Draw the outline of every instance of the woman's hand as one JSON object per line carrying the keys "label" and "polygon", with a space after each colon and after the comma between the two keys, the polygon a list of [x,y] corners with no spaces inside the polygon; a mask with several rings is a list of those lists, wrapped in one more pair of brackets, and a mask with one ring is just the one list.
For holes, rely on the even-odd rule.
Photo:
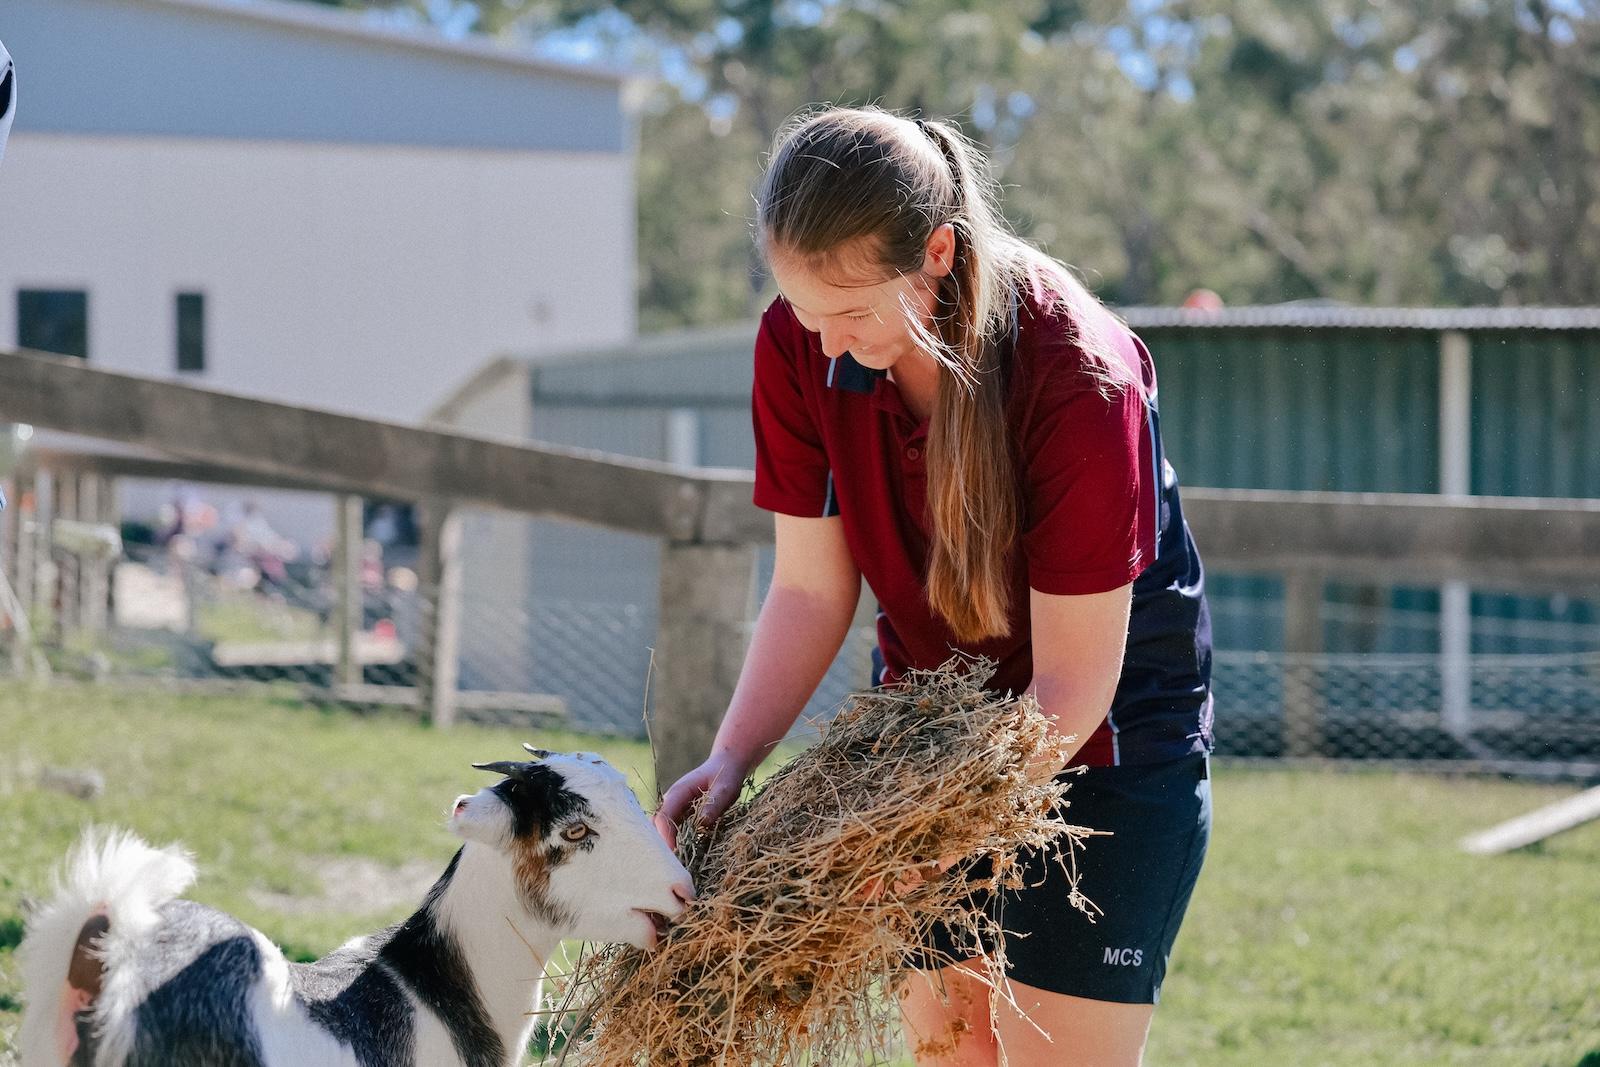
{"label": "woman's hand", "polygon": [[676,848],[677,830],[698,797],[704,794],[707,798],[700,811],[700,822],[704,827],[714,824],[738,796],[749,770],[744,761],[727,752],[715,752],[703,763],[682,777],[667,790],[654,817],[655,826],[670,848]]}

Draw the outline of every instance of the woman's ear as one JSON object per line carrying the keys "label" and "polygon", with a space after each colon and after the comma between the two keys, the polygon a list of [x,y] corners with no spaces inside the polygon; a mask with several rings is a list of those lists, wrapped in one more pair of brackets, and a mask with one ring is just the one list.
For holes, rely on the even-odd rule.
{"label": "woman's ear", "polygon": [[944,277],[952,271],[956,244],[955,228],[952,223],[946,222],[936,227],[929,236],[926,247],[923,272],[933,277]]}

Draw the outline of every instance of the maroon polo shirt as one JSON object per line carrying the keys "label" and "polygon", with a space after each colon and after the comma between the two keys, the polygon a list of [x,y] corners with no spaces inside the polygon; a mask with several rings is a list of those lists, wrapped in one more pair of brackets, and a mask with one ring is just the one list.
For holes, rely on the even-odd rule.
{"label": "maroon polo shirt", "polygon": [[[897,679],[909,668],[935,668],[957,650],[988,656],[999,664],[990,688],[1021,692],[1032,680],[1029,590],[1070,595],[1105,592],[1133,582],[1156,557],[1161,485],[1154,412],[1139,389],[1126,388],[1106,394],[1091,375],[1062,310],[1043,307],[1036,291],[1018,302],[1006,358],[1007,419],[1021,501],[1021,537],[1010,557],[1011,612],[1009,636],[972,643],[961,643],[928,604],[925,587],[930,530],[925,459],[928,424],[911,415],[892,379],[844,357],[824,357],[819,336],[804,329],[782,297],[772,303],[761,320],[755,348],[753,415],[757,455],[754,502],[763,509],[803,517],[839,515],[851,554],[879,602],[878,633],[886,683]],[[1154,368],[1143,342],[1100,308],[1118,355],[1154,396]],[[1100,765],[1118,762],[1115,722],[1107,721],[1082,748],[1075,762]]]}

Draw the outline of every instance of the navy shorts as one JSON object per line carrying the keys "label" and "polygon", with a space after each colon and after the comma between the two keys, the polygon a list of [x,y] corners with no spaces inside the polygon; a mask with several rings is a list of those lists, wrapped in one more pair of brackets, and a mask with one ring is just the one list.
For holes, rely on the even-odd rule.
{"label": "navy shorts", "polygon": [[[1047,991],[1102,1001],[1156,1004],[1172,949],[1207,850],[1212,818],[1208,756],[1193,754],[1171,762],[1139,766],[1097,767],[1063,776],[1069,784],[1063,817],[1072,824],[1113,833],[1089,838],[1075,851],[1079,890],[1102,912],[1092,921],[1069,902],[1070,880],[1057,861],[1033,849],[1024,855],[1025,889],[1007,890],[979,902],[1004,930],[1008,977],[1015,981]],[[933,931],[932,947],[958,960],[976,955],[976,945],[962,944],[952,931],[940,925]],[[930,957],[919,957],[911,965],[928,966]]]}

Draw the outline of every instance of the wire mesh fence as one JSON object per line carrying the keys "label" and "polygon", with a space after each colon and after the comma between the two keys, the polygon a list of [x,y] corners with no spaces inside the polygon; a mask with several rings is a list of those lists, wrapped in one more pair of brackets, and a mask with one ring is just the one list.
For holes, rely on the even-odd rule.
{"label": "wire mesh fence", "polygon": [[[26,514],[13,520],[5,558],[10,609],[0,604],[1,672],[189,687],[291,685],[303,699],[363,707],[418,708],[429,667],[427,641],[441,595],[422,575],[415,544],[365,536],[342,595],[340,563],[328,543],[299,546],[245,513],[203,531],[123,521],[119,551],[98,557],[94,538]],[[1591,624],[1476,618],[1465,656],[1444,654],[1438,611],[1330,602],[1325,606],[1328,634],[1354,633],[1379,647],[1423,648],[1427,651],[1290,654],[1271,648],[1228,647],[1229,635],[1270,632],[1281,625],[1281,603],[1225,594],[1212,604],[1221,640],[1214,661],[1217,746],[1222,754],[1256,757],[1312,756],[1354,760],[1509,761],[1600,765],[1600,628]],[[458,652],[451,671],[461,720],[539,725],[558,723],[587,731],[643,736],[658,615],[658,550],[647,538],[612,542],[603,531],[516,516],[470,512],[463,519]],[[873,631],[853,629],[797,728],[802,734],[825,720],[844,695],[867,684]],[[1510,640],[1541,652],[1495,655],[1481,650]],[[749,603],[758,604],[765,566],[753,572]]]}
{"label": "wire mesh fence", "polygon": [[1472,656],[1466,663],[1467,704],[1452,713],[1446,702],[1451,667],[1437,656],[1362,654],[1287,655],[1278,653],[1222,650],[1217,653],[1214,666],[1218,751],[1224,754],[1269,757],[1297,755],[1353,759],[1600,762],[1600,653],[1556,655]]}

